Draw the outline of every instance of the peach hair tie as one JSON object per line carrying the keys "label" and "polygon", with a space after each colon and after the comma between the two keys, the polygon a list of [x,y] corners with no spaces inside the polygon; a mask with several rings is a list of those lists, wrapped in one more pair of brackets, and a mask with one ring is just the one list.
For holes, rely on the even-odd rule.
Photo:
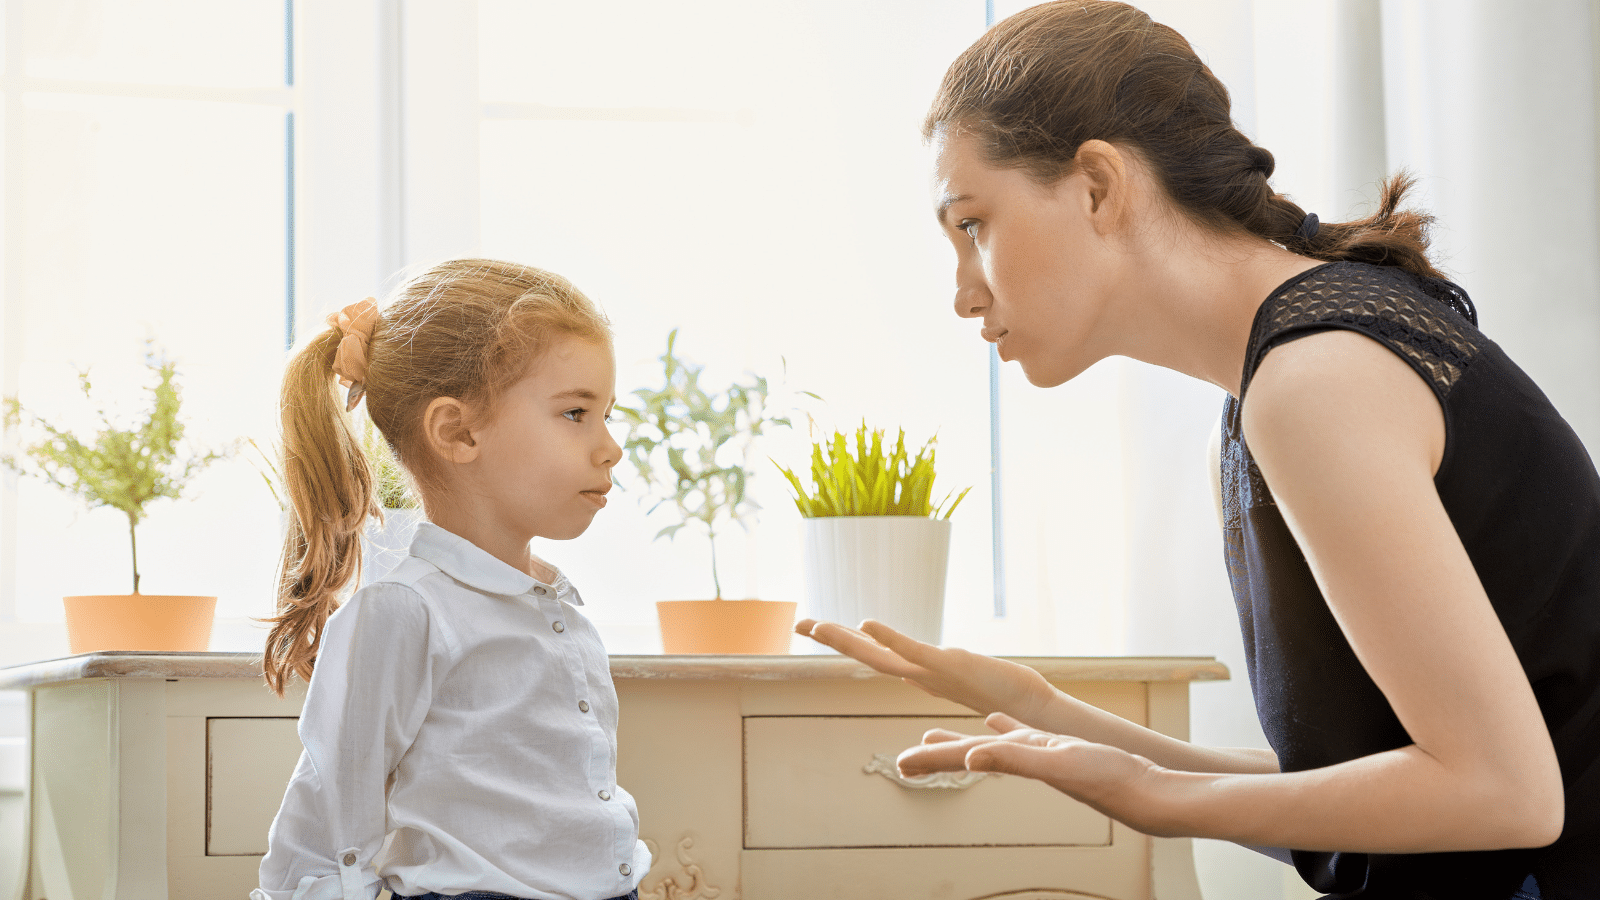
{"label": "peach hair tie", "polygon": [[341,385],[349,388],[346,411],[352,411],[364,396],[368,364],[367,352],[373,330],[380,316],[375,298],[369,297],[327,316],[327,322],[331,327],[339,329],[343,334],[337,349],[332,368]]}

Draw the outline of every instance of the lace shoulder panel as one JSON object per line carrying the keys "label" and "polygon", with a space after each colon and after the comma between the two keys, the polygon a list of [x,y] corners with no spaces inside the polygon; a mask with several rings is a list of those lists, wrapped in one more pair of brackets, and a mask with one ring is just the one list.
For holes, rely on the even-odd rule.
{"label": "lace shoulder panel", "polygon": [[1443,281],[1451,290],[1442,294],[1399,269],[1355,263],[1336,263],[1315,269],[1267,301],[1258,315],[1250,343],[1246,381],[1268,349],[1294,332],[1328,326],[1351,328],[1369,334],[1401,353],[1426,375],[1441,398],[1445,397],[1487,340],[1474,326],[1471,306],[1460,289]]}

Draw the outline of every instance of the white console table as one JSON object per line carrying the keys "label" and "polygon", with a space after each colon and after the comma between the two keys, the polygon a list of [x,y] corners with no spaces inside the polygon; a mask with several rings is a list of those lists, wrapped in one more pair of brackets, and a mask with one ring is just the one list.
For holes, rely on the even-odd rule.
{"label": "white console table", "polygon": [[[885,898],[1199,900],[1189,841],[1148,838],[1025,778],[990,776],[965,785],[930,787],[899,784],[888,760],[932,726],[981,731],[983,722],[969,712],[838,656],[713,657],[617,656],[611,665],[621,704],[619,780],[638,799],[644,836],[656,850],[656,862],[642,885],[641,900],[881,900]],[[300,749],[294,729],[304,686],[279,699],[264,689],[258,659],[247,653],[100,653],[0,669],[0,689],[28,690],[31,724],[29,822],[20,900],[242,900],[253,887],[269,824]],[[1226,668],[1211,658],[1019,658],[1082,699],[1173,736],[1188,737],[1188,683],[1227,678]]]}

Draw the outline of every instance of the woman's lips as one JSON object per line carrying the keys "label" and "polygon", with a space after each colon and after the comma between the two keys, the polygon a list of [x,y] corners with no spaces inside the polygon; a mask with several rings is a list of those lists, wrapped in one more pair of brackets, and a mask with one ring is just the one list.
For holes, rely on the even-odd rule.
{"label": "woman's lips", "polygon": [[580,492],[583,496],[598,507],[601,508],[605,507],[607,503],[606,492],[599,490],[588,490]]}
{"label": "woman's lips", "polygon": [[982,330],[982,335],[985,340],[996,345],[996,350],[1002,360],[1006,359],[1004,351],[1004,343],[1005,339],[1009,333],[1008,330],[1001,328],[991,328],[987,327]]}

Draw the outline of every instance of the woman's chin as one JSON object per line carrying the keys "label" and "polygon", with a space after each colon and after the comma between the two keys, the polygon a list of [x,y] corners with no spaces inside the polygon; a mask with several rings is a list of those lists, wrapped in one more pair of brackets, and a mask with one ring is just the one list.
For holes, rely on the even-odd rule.
{"label": "woman's chin", "polygon": [[1030,384],[1042,388],[1056,387],[1074,378],[1084,370],[1086,366],[1073,367],[1062,365],[1060,361],[1055,360],[1044,362],[1020,358],[1016,360]]}

